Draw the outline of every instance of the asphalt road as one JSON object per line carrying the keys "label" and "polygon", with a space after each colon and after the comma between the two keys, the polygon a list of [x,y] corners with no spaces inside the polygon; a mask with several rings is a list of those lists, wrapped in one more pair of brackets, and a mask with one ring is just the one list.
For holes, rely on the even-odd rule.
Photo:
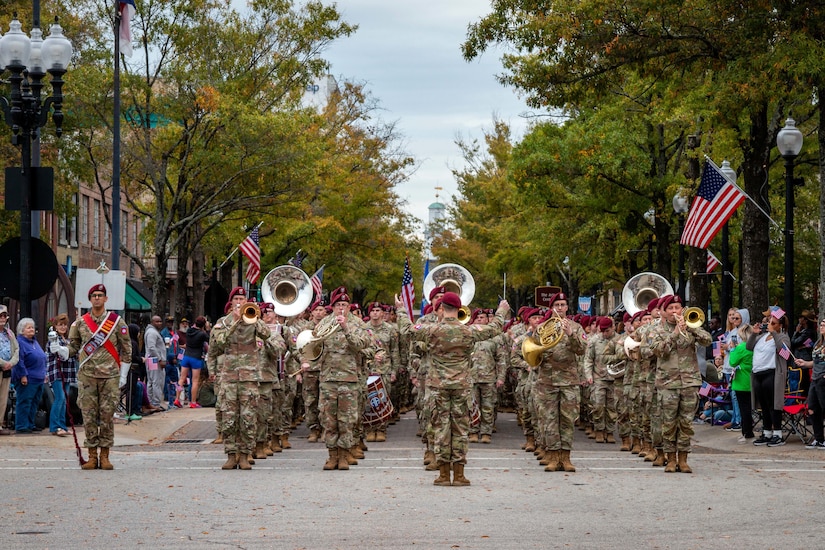
{"label": "asphalt road", "polygon": [[[387,443],[371,443],[365,459],[348,471],[321,471],[327,453],[322,444],[308,443],[303,426],[291,436],[294,448],[257,463],[251,471],[221,471],[224,456],[220,445],[210,444],[214,428],[208,411],[180,411],[165,413],[171,421],[145,419],[139,430],[159,431],[150,443],[117,446],[112,452],[115,471],[80,471],[70,438],[15,436],[0,438],[0,544],[4,548],[349,548],[501,549],[506,548],[817,548],[822,544],[820,503],[825,482],[825,451],[806,451],[799,442],[772,449],[736,446],[734,435],[717,428],[698,426],[696,451],[690,455],[694,474],[666,474],[613,445],[598,445],[579,432],[572,456],[577,473],[545,472],[532,455],[518,449],[522,439],[512,414],[500,415],[492,445],[472,444],[466,471],[471,487],[436,487],[431,484],[438,472],[424,472],[412,412],[391,428]],[[128,426],[117,426],[116,439],[130,443]]]}

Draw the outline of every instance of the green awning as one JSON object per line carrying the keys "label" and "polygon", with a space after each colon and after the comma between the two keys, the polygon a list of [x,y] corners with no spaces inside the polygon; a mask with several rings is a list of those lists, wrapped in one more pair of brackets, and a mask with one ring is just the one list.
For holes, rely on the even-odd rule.
{"label": "green awning", "polygon": [[131,283],[127,280],[125,296],[125,309],[129,311],[151,311],[151,304],[133,287]]}

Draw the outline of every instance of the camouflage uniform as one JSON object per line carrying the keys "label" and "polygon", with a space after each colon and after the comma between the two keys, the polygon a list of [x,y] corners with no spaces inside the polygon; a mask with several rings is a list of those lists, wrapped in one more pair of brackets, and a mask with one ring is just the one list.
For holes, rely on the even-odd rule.
{"label": "camouflage uniform", "polygon": [[[363,411],[359,406],[359,394],[363,352],[371,345],[369,335],[365,330],[363,322],[351,313],[347,313],[346,328],[339,329],[325,340],[323,352],[318,360],[320,367],[319,404],[320,422],[324,432],[324,441],[328,449],[351,449],[355,444],[354,431]],[[336,321],[335,316],[329,315],[319,323],[313,332],[324,331]]]}
{"label": "camouflage uniform", "polygon": [[579,412],[578,398],[580,393],[579,388],[584,378],[578,366],[577,357],[585,353],[586,347],[583,330],[578,323],[568,321],[572,330],[572,335],[565,334],[556,346],[542,353],[541,362],[535,369],[536,377],[533,393],[536,404],[536,412],[542,417],[538,425],[542,432],[539,438],[544,448],[551,451],[572,450],[574,424]]}
{"label": "camouflage uniform", "polygon": [[641,344],[639,348],[641,357],[640,368],[644,375],[641,393],[643,402],[642,425],[643,432],[648,430],[651,444],[654,449],[662,450],[663,444],[662,440],[661,405],[658,391],[655,384],[657,360],[652,349],[652,334],[660,323],[660,319],[656,319],[640,328],[640,340]]}
{"label": "camouflage uniform", "polygon": [[614,378],[607,373],[607,365],[621,360],[624,356],[624,352],[619,343],[619,338],[616,334],[606,339],[600,331],[599,333],[589,335],[587,349],[585,356],[584,377],[593,379],[593,387],[591,391],[591,402],[593,406],[592,417],[596,432],[603,432],[607,435],[612,436],[615,429],[616,417],[616,395]]}
{"label": "camouflage uniform", "polygon": [[[432,450],[433,440],[433,434],[431,428],[432,406],[429,400],[429,394],[427,384],[427,376],[431,362],[429,352],[424,342],[414,340],[409,332],[400,331],[401,336],[409,339],[411,364],[417,364],[416,375],[418,383],[417,410],[419,426],[423,434],[423,438],[428,450]],[[417,325],[435,324],[439,321],[436,313],[430,313],[418,318]]]}
{"label": "camouflage uniform", "polygon": [[510,359],[511,368],[517,372],[517,384],[515,392],[515,397],[521,419],[523,434],[529,439],[535,438],[534,419],[531,414],[531,407],[529,406],[530,384],[529,380],[531,368],[524,360],[522,354],[522,346],[523,342],[528,336],[525,330],[514,338],[511,348]]}
{"label": "camouflage uniform", "polygon": [[[321,426],[319,418],[319,393],[320,371],[320,360],[306,362],[310,365],[308,370],[301,373],[301,389],[304,406],[305,421],[309,430],[319,435],[321,431]],[[296,320],[290,324],[293,335],[292,357],[296,358],[296,350],[294,350],[294,339],[298,334],[304,330],[312,330],[315,328],[311,320]]]}
{"label": "camouflage uniform", "polygon": [[[256,441],[256,421],[259,398],[259,384],[261,376],[260,354],[265,342],[271,339],[271,330],[261,319],[251,324],[234,320],[231,314],[216,322],[210,334],[209,354],[220,367],[220,378],[221,382],[218,392],[218,404],[220,408],[225,453],[229,455],[238,454],[248,455],[252,452]],[[219,356],[223,356],[222,362],[218,363]]]}
{"label": "camouflage uniform", "polygon": [[412,404],[412,386],[409,365],[409,335],[402,338],[395,324],[389,324],[396,333],[399,342],[398,346],[399,350],[399,364],[396,382],[393,387],[397,389],[397,402],[400,408],[398,412],[403,412],[408,411]]}
{"label": "camouflage uniform", "polygon": [[266,341],[261,340],[259,363],[260,367],[259,398],[256,422],[256,443],[265,445],[270,441],[273,435],[280,435],[283,422],[281,417],[282,413],[281,407],[283,398],[279,376],[279,361],[286,348],[281,332],[281,325],[274,324],[267,325],[271,332],[270,338]]}
{"label": "camouflage uniform", "polygon": [[446,319],[438,323],[413,325],[404,309],[400,308],[398,312],[398,324],[401,334],[412,334],[412,339],[426,344],[431,360],[431,365],[427,374],[428,399],[431,410],[430,424],[433,435],[433,450],[439,463],[466,463],[466,455],[468,448],[470,379],[470,359],[473,343],[493,337],[500,332],[503,325],[503,310],[498,310],[494,319],[487,325],[481,325],[474,328],[461,324],[456,318]]}
{"label": "camouflage uniform", "polygon": [[[386,322],[382,321],[379,325],[368,323],[367,330],[377,351],[382,349],[384,358],[380,363],[374,359],[368,363],[369,374],[380,376],[385,390],[389,397],[392,393],[392,378],[397,376],[398,367],[400,362],[399,347],[399,333],[393,326]],[[367,427],[368,431],[386,432],[389,418],[379,424]],[[400,406],[397,401],[392,403],[396,412]]]}
{"label": "camouflage uniform", "polygon": [[507,369],[507,360],[506,348],[509,344],[509,337],[505,334],[500,334],[493,338],[476,343],[473,348],[471,377],[473,384],[471,399],[475,401],[480,413],[480,420],[477,426],[471,426],[470,433],[477,433],[481,435],[491,435],[493,431],[497,392],[496,383],[499,381],[504,382]]}
{"label": "camouflage uniform", "polygon": [[[85,437],[84,446],[91,449],[98,448],[111,448],[114,444],[114,414],[120,399],[119,378],[121,362],[131,362],[131,342],[127,326],[123,319],[118,317],[114,327],[109,333],[107,341],[112,343],[119,356],[117,360],[102,344],[89,357],[83,347],[95,333],[81,316],[76,319],[69,329],[69,355],[78,357],[78,404],[82,412]],[[99,317],[89,314],[96,325],[100,326],[110,314],[107,310]]]}
{"label": "camouflage uniform", "polygon": [[659,393],[661,406],[663,449],[665,453],[689,453],[691,449],[691,438],[694,433],[692,422],[698,405],[697,388],[701,386],[701,379],[696,352],[696,346],[709,346],[712,341],[710,334],[702,328],[685,328],[682,333],[676,330],[676,325],[662,320],[658,326],[651,334],[651,348],[657,359],[656,368],[656,388]]}

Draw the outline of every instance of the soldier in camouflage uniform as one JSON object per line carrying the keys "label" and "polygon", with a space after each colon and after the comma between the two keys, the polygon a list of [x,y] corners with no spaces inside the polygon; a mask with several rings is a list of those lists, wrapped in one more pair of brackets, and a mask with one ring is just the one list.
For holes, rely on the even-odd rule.
{"label": "soldier in camouflage uniform", "polygon": [[[501,333],[493,338],[475,343],[472,355],[472,368],[471,373],[472,385],[472,396],[481,416],[477,425],[471,425],[469,441],[490,444],[495,421],[495,414],[497,390],[504,385],[507,368],[507,357],[506,350],[510,343],[507,334]],[[472,315],[471,326],[483,326],[488,324],[490,318],[484,310],[478,309]]]}
{"label": "soldier in camouflage uniform", "polygon": [[600,317],[598,323],[598,333],[589,336],[585,358],[585,378],[593,378],[593,387],[591,393],[594,427],[597,443],[615,443],[614,433],[617,414],[616,408],[615,378],[607,372],[607,365],[621,361],[625,355],[614,329],[612,320],[608,317]]}
{"label": "soldier in camouflage uniform", "polygon": [[[333,314],[324,318],[313,330],[314,336],[321,334],[327,335],[323,343],[323,351],[318,359],[320,366],[320,421],[324,432],[323,437],[329,453],[328,461],[323,465],[324,470],[348,470],[351,463],[356,463],[351,450],[355,446],[354,431],[363,411],[359,406],[360,379],[364,354],[369,354],[372,349],[370,339],[362,320],[349,311],[350,299],[345,287],[338,287],[331,295]],[[309,366],[303,353],[299,352],[302,362],[302,371]],[[337,324],[337,328],[329,335]]]}
{"label": "soldier in camouflage uniform", "polygon": [[84,446],[89,449],[89,460],[81,466],[84,470],[99,469],[112,470],[113,466],[109,459],[109,452],[114,443],[114,414],[120,399],[120,386],[127,384],[125,377],[131,363],[131,342],[127,326],[123,319],[115,313],[106,311],[107,293],[104,284],[96,284],[89,289],[88,296],[92,306],[88,313],[76,319],[69,329],[69,346],[58,351],[61,357],[78,356],[78,403],[82,412],[85,435]]}
{"label": "soldier in camouflage uniform", "polygon": [[526,441],[521,447],[526,452],[532,452],[536,451],[535,428],[536,419],[532,416],[529,402],[530,388],[530,373],[532,369],[524,360],[522,354],[522,346],[525,339],[533,333],[544,317],[544,313],[538,308],[530,308],[523,313],[526,323],[520,328],[514,327],[513,338],[510,356],[510,364],[518,373],[518,382],[515,393],[522,428]]}
{"label": "soldier in camouflage uniform", "polygon": [[287,347],[283,337],[283,319],[274,312],[274,303],[261,303],[260,307],[262,320],[266,323],[272,333],[269,345],[265,346],[262,350],[261,365],[261,381],[259,385],[260,402],[258,418],[256,447],[254,455],[256,459],[265,458],[283,450],[281,443],[285,432],[284,409],[284,392],[283,387],[284,371],[283,358]]}
{"label": "soldier in camouflage uniform", "polygon": [[242,319],[242,307],[247,301],[245,289],[236,286],[230,294],[231,312],[216,322],[210,334],[209,354],[217,364],[218,357],[222,356],[218,399],[223,425],[224,451],[229,456],[222,468],[228,470],[238,468],[245,470],[251,469],[249,458],[256,444],[256,421],[259,398],[258,388],[261,376],[260,354],[265,342],[269,342],[272,335],[270,329],[260,318],[249,324]]}
{"label": "soldier in camouflage uniform", "polygon": [[[306,424],[310,431],[308,442],[317,442],[321,440],[321,427],[319,417],[319,391],[320,361],[315,361],[305,361],[301,368],[299,379],[302,385],[302,392],[304,403]],[[310,323],[303,323],[297,327],[299,333],[303,330],[311,330],[327,316],[327,311],[323,300],[318,300],[310,306]]]}
{"label": "soldier in camouflage uniform", "polygon": [[628,356],[626,343],[635,344],[634,335],[641,325],[642,310],[635,314],[625,323],[626,331],[623,336],[622,346],[626,351],[626,367],[624,379],[625,384],[624,393],[626,397],[628,406],[628,420],[630,428],[630,434],[629,449],[631,453],[637,455],[641,452],[643,440],[641,416],[641,372],[638,348],[633,349]]}
{"label": "soldier in camouflage uniform", "polygon": [[[661,467],[665,465],[665,455],[663,450],[661,404],[660,395],[655,383],[657,368],[657,359],[652,348],[652,334],[658,327],[661,322],[661,313],[658,307],[659,299],[653,299],[647,304],[647,309],[650,313],[650,322],[641,328],[641,344],[640,348],[641,360],[641,368],[647,373],[643,396],[648,399],[647,409],[649,413],[649,426],[651,445],[652,449],[645,455],[645,462],[652,462],[653,467]],[[646,420],[643,416],[643,425]]]}
{"label": "soldier in camouflage uniform", "polygon": [[[398,332],[396,328],[384,321],[384,312],[380,303],[374,302],[368,306],[367,310],[371,320],[367,325],[367,329],[377,350],[374,358],[368,365],[370,375],[380,376],[385,390],[388,395],[392,395],[392,387],[397,379],[398,366],[400,362]],[[386,442],[388,419],[376,425],[365,427],[367,434],[366,441]],[[395,410],[400,406],[397,401],[392,403]]]}
{"label": "soldier in camouflage uniform", "polygon": [[656,387],[659,393],[661,406],[663,447],[666,457],[667,465],[664,472],[674,472],[693,473],[687,462],[687,456],[691,449],[691,438],[694,433],[692,422],[698,405],[698,389],[701,385],[701,377],[697,356],[697,346],[708,346],[713,342],[710,334],[701,327],[688,327],[682,314],[683,310],[681,300],[678,296],[668,295],[660,298],[658,306],[663,312],[662,321],[651,335],[653,352],[657,358],[656,377]]}
{"label": "soldier in camouflage uniform", "polygon": [[[464,475],[469,431],[470,358],[474,342],[490,338],[500,333],[504,323],[503,316],[510,310],[506,301],[502,301],[491,324],[474,328],[460,323],[456,317],[461,304],[459,295],[447,291],[440,300],[444,318],[440,323],[414,326],[405,312],[403,302],[396,296],[399,329],[402,334],[411,333],[414,340],[425,342],[430,353],[432,364],[427,376],[427,384],[432,410],[431,425],[434,436],[434,449],[440,473],[433,484],[441,486],[447,485],[464,486],[471,484]],[[450,479],[450,470],[454,473],[452,483]]]}
{"label": "soldier in camouflage uniform", "polygon": [[[417,401],[417,412],[420,430],[422,434],[422,439],[426,447],[424,457],[425,469],[431,471],[438,470],[438,466],[433,449],[433,436],[430,423],[432,416],[432,410],[427,389],[427,375],[431,362],[429,351],[423,342],[413,340],[410,333],[400,332],[402,338],[407,338],[410,342],[410,352],[411,364],[415,367],[412,375],[412,382],[418,388]],[[425,313],[418,319],[417,324],[424,325],[439,322],[441,317],[441,310],[434,307],[441,299],[446,291],[443,286],[436,286],[429,293],[429,301],[432,306],[430,311]]]}

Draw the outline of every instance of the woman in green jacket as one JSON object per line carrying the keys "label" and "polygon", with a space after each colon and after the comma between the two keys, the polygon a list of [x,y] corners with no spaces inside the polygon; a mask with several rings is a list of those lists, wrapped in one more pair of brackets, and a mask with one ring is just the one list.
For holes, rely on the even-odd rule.
{"label": "woman in green jacket", "polygon": [[743,444],[752,441],[754,437],[751,395],[751,376],[753,364],[753,351],[746,349],[746,343],[753,332],[752,327],[748,324],[743,324],[738,330],[740,343],[729,353],[729,364],[736,369],[729,388],[734,391],[741,411],[741,427],[742,435],[738,441]]}

